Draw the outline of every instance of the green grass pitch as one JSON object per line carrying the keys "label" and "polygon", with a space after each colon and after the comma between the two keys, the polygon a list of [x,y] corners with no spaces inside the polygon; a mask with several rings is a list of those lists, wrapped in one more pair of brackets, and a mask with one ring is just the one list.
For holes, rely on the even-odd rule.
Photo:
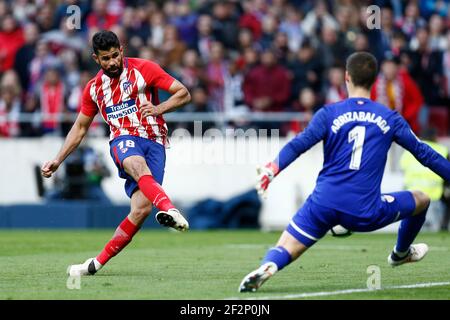
{"label": "green grass pitch", "polygon": [[[421,288],[388,288],[425,283],[450,282],[450,233],[421,233],[415,241],[429,243],[430,251],[423,261],[394,268],[387,265],[387,256],[395,242],[396,234],[356,234],[344,239],[327,236],[296,261],[267,282],[257,293],[238,294],[237,289],[242,277],[258,266],[267,249],[275,244],[281,232],[266,233],[257,231],[213,231],[180,233],[170,232],[164,229],[150,230],[143,229],[135,237],[132,243],[106,265],[97,275],[81,278],[80,289],[69,290],[66,286],[67,279],[66,268],[69,264],[84,262],[87,258],[95,256],[112,235],[113,230],[67,231],[29,230],[0,230],[0,299],[177,299],[200,300],[204,299],[251,298],[280,299],[297,298],[314,299],[450,299],[450,284]],[[302,294],[367,288],[367,268],[370,264],[380,266],[382,289],[369,292],[298,296]]]}

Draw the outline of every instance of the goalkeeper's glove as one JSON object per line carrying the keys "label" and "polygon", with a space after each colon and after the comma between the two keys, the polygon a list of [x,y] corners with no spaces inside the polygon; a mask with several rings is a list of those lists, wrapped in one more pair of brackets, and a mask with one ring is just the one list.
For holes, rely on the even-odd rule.
{"label": "goalkeeper's glove", "polygon": [[279,169],[277,165],[273,162],[270,162],[263,167],[258,167],[257,170],[258,177],[258,181],[256,185],[256,189],[258,193],[261,197],[266,198],[266,191],[270,182],[272,181],[275,176],[279,173]]}

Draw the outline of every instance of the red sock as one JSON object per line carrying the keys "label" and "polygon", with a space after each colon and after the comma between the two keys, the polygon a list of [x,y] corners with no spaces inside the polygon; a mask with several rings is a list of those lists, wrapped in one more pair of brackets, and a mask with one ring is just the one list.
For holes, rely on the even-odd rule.
{"label": "red sock", "polygon": [[164,191],[160,185],[154,180],[153,176],[149,175],[144,175],[139,179],[138,184],[139,188],[146,197],[160,210],[166,211],[170,209],[175,207],[171,202],[169,198]]}
{"label": "red sock", "polygon": [[139,228],[130,221],[127,216],[121,223],[116,230],[112,238],[106,245],[100,254],[96,258],[99,263],[103,265],[116,255],[127,245],[131,242],[132,238]]}

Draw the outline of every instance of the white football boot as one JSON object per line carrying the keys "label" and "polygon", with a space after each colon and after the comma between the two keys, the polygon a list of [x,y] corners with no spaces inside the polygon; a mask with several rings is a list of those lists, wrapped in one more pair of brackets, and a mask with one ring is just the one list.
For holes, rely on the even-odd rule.
{"label": "white football boot", "polygon": [[70,265],[67,269],[67,274],[70,276],[76,276],[93,275],[103,266],[98,263],[98,261],[96,264],[95,258],[89,258],[82,264]]}
{"label": "white football boot", "polygon": [[166,211],[159,211],[156,215],[155,217],[159,224],[164,225],[162,226],[170,227],[176,230],[181,231],[187,231],[189,228],[189,224],[187,221],[181,214],[177,209],[173,208]]}
{"label": "white football boot", "polygon": [[273,275],[278,269],[275,263],[271,262],[268,262],[257,269],[253,271],[246,276],[244,278],[241,283],[239,287],[238,292],[254,292],[261,287],[261,285]]}
{"label": "white football boot", "polygon": [[417,262],[423,259],[427,253],[429,249],[427,244],[421,243],[417,244],[411,245],[408,253],[404,258],[400,259],[401,260],[393,258],[394,251],[388,257],[388,263],[393,267],[395,267],[404,264],[404,263]]}

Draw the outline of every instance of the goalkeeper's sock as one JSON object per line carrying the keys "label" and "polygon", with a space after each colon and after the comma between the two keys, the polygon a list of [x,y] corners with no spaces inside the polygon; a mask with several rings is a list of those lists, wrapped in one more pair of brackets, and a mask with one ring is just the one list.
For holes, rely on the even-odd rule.
{"label": "goalkeeper's sock", "polygon": [[284,247],[280,246],[272,248],[266,253],[266,255],[262,261],[260,265],[264,265],[271,262],[275,264],[277,266],[277,270],[275,271],[278,271],[282,269],[292,261],[291,255],[289,253]]}
{"label": "goalkeeper's sock", "polygon": [[413,242],[420,230],[424,223],[426,219],[426,214],[428,206],[424,211],[417,215],[411,216],[407,218],[403,219],[400,225],[398,233],[397,243],[395,247],[394,252],[400,258],[404,256],[408,253],[410,246]]}
{"label": "goalkeeper's sock", "polygon": [[170,209],[176,207],[172,203],[169,198],[164,191],[159,183],[154,180],[153,176],[149,175],[144,175],[139,179],[138,184],[139,188],[142,192],[154,205],[156,207],[160,210],[164,211],[168,211]]}
{"label": "goalkeeper's sock", "polygon": [[126,217],[121,223],[116,230],[112,238],[106,245],[100,254],[96,258],[97,262],[103,266],[106,263],[113,257],[118,254],[121,250],[131,242],[132,238],[136,233],[140,227],[135,225]]}

